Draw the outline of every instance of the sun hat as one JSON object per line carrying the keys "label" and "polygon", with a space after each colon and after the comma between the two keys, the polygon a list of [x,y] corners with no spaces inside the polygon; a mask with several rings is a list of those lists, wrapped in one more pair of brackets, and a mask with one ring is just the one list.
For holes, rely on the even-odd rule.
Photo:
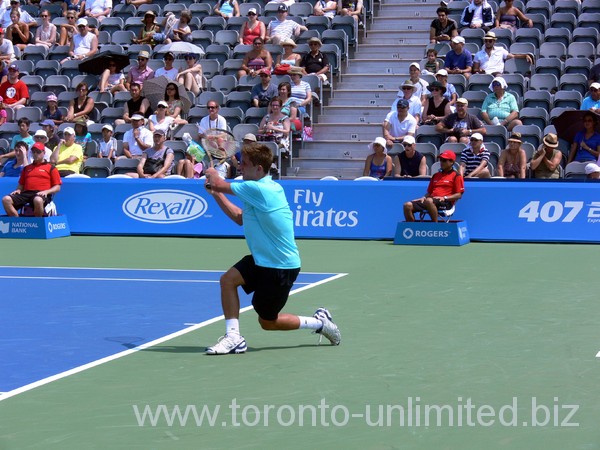
{"label": "sun hat", "polygon": [[548,133],[543,139],[543,144],[548,147],[553,148],[555,148],[559,146],[558,139],[557,135],[553,133]]}
{"label": "sun hat", "polygon": [[517,132],[512,132],[508,140],[510,143],[510,141],[522,143],[522,139],[521,141],[522,136],[521,133]]}
{"label": "sun hat", "polygon": [[435,82],[430,83],[427,89],[431,91],[433,88],[437,88],[441,90],[442,94],[443,94],[446,92],[447,88],[441,83],[437,81],[433,81]]}
{"label": "sun hat", "polygon": [[257,140],[256,136],[252,133],[248,133],[244,135],[243,140],[244,141],[249,141],[256,142]]}
{"label": "sun hat", "polygon": [[491,31],[489,31],[485,34],[484,39],[491,39],[495,40],[497,39],[495,33]]}
{"label": "sun hat", "polygon": [[48,137],[46,131],[42,129],[39,129],[35,132],[34,137],[36,137],[40,136],[44,138],[44,142],[46,142],[48,141]]}
{"label": "sun hat", "polygon": [[386,145],[387,143],[385,138],[381,137],[378,137],[374,139],[374,141],[369,144],[368,147],[370,151],[374,151],[374,145],[377,144],[383,147],[384,151],[386,149]]}
{"label": "sun hat", "polygon": [[286,39],[282,41],[281,40],[280,45],[283,47],[288,46],[297,47],[297,44],[291,39]]}
{"label": "sun hat", "polygon": [[319,45],[323,45],[322,44],[321,40],[317,37],[312,37],[306,42],[309,44],[313,42],[318,43]]}
{"label": "sun hat", "polygon": [[290,75],[297,74],[301,76],[303,76],[303,72],[301,67],[292,66],[289,70],[288,73]]}
{"label": "sun hat", "polygon": [[139,58],[144,58],[149,59],[150,57],[149,51],[143,50],[139,52],[138,57]]}

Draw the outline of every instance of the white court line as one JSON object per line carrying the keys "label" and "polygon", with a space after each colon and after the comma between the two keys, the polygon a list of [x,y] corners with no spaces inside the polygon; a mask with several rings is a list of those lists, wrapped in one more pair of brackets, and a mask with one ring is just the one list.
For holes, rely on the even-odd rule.
{"label": "white court line", "polygon": [[[219,316],[178,331],[141,345],[106,357],[40,380],[7,392],[0,392],[0,402],[33,389],[70,376],[129,355],[194,331],[224,319],[223,315]],[[347,273],[341,273],[315,283],[300,288],[290,292],[290,296],[316,286],[338,279],[347,275]],[[252,309],[252,305],[240,309],[240,314]]]}
{"label": "white court line", "polygon": [[600,358],[600,351],[598,351],[597,355],[596,353],[596,358]]}
{"label": "white court line", "polygon": [[219,280],[193,280],[189,279],[173,280],[166,279],[122,278],[113,278],[91,277],[61,277],[39,276],[18,276],[0,275],[0,279],[25,279],[48,280],[72,280],[95,281],[124,281],[129,282],[133,281],[142,282],[178,282],[201,283],[219,283]]}

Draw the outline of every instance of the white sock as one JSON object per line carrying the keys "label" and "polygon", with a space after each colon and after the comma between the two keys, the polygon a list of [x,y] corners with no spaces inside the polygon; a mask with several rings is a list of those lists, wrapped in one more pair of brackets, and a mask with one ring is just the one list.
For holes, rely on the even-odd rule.
{"label": "white sock", "polygon": [[321,329],[323,325],[322,321],[314,317],[312,317],[298,316],[300,320],[300,329],[308,329],[317,330]]}
{"label": "white sock", "polygon": [[225,323],[226,325],[226,334],[229,335],[239,336],[240,335],[239,326],[239,319],[226,319]]}

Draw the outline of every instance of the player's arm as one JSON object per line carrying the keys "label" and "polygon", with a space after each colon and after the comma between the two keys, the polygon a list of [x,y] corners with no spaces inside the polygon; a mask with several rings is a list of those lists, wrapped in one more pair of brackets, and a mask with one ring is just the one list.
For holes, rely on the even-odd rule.
{"label": "player's arm", "polygon": [[206,179],[205,186],[210,184],[210,188],[207,188],[212,194],[216,202],[226,215],[238,225],[243,225],[242,209],[235,205],[227,198],[225,194],[234,195],[230,183],[222,179],[214,168],[209,168],[206,172]]}

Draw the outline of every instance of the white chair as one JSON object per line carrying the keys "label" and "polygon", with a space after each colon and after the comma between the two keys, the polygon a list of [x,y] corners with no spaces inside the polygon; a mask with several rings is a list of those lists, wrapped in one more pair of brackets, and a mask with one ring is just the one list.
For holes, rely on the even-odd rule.
{"label": "white chair", "polygon": [[[455,204],[453,204],[451,208],[448,209],[438,208],[438,221],[442,221],[446,223],[448,223],[453,215],[455,211]],[[423,222],[428,213],[425,211],[421,211],[419,214],[419,221]]]}
{"label": "white chair", "polygon": [[353,181],[380,181],[379,179],[374,177],[368,176],[362,176],[354,179]]}
{"label": "white chair", "polygon": [[187,178],[181,175],[173,174],[174,175],[169,175],[164,178],[166,179],[185,179]]}
{"label": "white chair", "polygon": [[339,181],[339,179],[337,177],[333,176],[326,176],[320,179],[322,181]]}
{"label": "white chair", "polygon": [[106,178],[113,179],[117,178],[122,179],[132,179],[132,178],[124,174],[113,174]]}
{"label": "white chair", "polygon": [[74,174],[67,175],[65,178],[90,178],[90,176],[83,174],[74,173]]}

